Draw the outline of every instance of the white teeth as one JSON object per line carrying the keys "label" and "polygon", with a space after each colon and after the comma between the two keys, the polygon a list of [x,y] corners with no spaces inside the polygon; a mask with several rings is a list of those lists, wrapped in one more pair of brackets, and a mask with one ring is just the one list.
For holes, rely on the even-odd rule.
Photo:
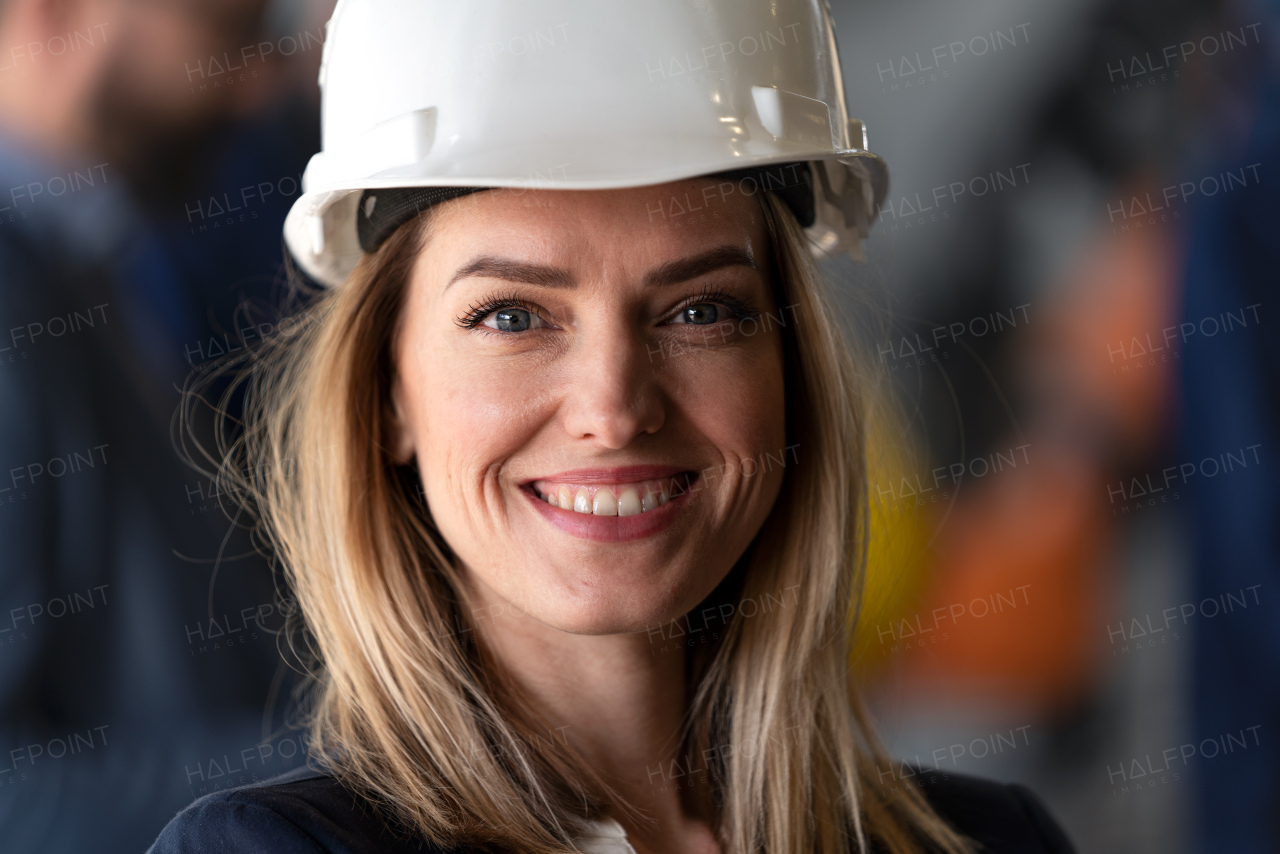
{"label": "white teeth", "polygon": [[557,484],[547,481],[536,481],[531,484],[536,494],[555,507],[580,513],[604,516],[631,516],[650,511],[662,506],[672,499],[674,490],[671,477],[634,483],[594,487]]}
{"label": "white teeth", "polygon": [[594,515],[605,516],[614,516],[618,515],[618,503],[614,493],[609,487],[602,487],[597,492],[594,499],[592,511]]}
{"label": "white teeth", "polygon": [[622,490],[618,498],[618,516],[624,516],[637,515],[642,512],[641,499],[635,487],[628,486]]}

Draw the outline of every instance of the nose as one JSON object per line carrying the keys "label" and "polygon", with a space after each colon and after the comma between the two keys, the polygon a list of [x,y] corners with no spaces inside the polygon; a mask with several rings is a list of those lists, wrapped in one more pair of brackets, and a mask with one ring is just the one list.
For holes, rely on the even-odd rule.
{"label": "nose", "polygon": [[649,349],[642,335],[620,318],[582,332],[575,344],[571,358],[576,368],[567,373],[562,408],[564,428],[573,439],[591,439],[608,449],[622,449],[643,434],[657,432],[665,422],[665,404]]}

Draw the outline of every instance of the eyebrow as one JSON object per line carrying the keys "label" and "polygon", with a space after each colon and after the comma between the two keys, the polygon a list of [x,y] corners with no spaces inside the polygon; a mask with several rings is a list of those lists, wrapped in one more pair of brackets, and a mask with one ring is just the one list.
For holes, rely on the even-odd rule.
{"label": "eyebrow", "polygon": [[446,284],[445,289],[460,279],[473,276],[485,278],[493,278],[550,287],[576,287],[576,281],[568,271],[554,267],[520,262],[493,256],[480,256],[473,259],[457,271]]}
{"label": "eyebrow", "polygon": [[722,245],[701,254],[667,263],[648,273],[644,279],[644,285],[653,287],[676,284],[701,276],[722,268],[732,266],[746,266],[753,270],[759,269],[751,253],[745,248],[735,245]]}
{"label": "eyebrow", "polygon": [[[555,288],[574,288],[578,283],[570,271],[551,266],[527,263],[487,255],[474,258],[455,273],[446,285],[445,289],[460,279],[473,276],[498,279]],[[668,262],[646,274],[643,281],[647,287],[656,287],[677,284],[729,266],[744,266],[754,270],[760,270],[751,253],[744,247],[726,244],[691,257]]]}

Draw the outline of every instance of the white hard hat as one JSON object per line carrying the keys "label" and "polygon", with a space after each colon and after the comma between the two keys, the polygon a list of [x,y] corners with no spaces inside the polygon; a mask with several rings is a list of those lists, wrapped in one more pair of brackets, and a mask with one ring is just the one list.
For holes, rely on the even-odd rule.
{"label": "white hard hat", "polygon": [[888,187],[885,161],[868,151],[863,125],[847,114],[832,22],[825,0],[649,0],[638,2],[592,0],[339,0],[329,23],[320,71],[322,150],[311,158],[303,176],[303,194],[288,213],[284,228],[287,245],[303,269],[319,282],[336,287],[392,227],[433,202],[485,188],[605,189],[657,184],[681,179],[771,165],[804,165],[786,198],[819,252],[851,251],[856,255]]}

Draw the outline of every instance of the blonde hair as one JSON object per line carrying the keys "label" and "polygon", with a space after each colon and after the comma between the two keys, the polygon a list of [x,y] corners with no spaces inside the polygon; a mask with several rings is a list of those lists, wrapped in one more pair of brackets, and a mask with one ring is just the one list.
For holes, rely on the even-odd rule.
{"label": "blonde hair", "polygon": [[[394,341],[411,266],[425,242],[430,216],[406,224],[360,263],[342,287],[320,293],[284,333],[265,345],[216,409],[220,411],[243,384],[245,421],[219,427],[216,436],[220,486],[258,519],[265,546],[279,562],[304,622],[298,646],[312,672],[306,704],[313,759],[353,789],[384,806],[404,827],[441,844],[546,854],[570,851],[582,821],[610,812],[637,815],[568,744],[556,743],[476,635],[459,570],[420,499],[416,465],[396,466],[389,450]],[[699,792],[724,851],[843,853],[878,843],[891,854],[932,850],[967,853],[969,843],[938,818],[915,786],[883,787],[881,767],[892,767],[850,682],[848,659],[865,558],[866,486],[857,364],[839,325],[835,308],[793,215],[770,193],[761,202],[773,251],[779,305],[795,308],[784,328],[788,445],[800,449],[773,509],[751,546],[712,597],[740,603],[795,590],[791,605],[748,620],[737,607],[716,640],[689,653],[689,709],[678,755],[707,757],[706,788]]]}

